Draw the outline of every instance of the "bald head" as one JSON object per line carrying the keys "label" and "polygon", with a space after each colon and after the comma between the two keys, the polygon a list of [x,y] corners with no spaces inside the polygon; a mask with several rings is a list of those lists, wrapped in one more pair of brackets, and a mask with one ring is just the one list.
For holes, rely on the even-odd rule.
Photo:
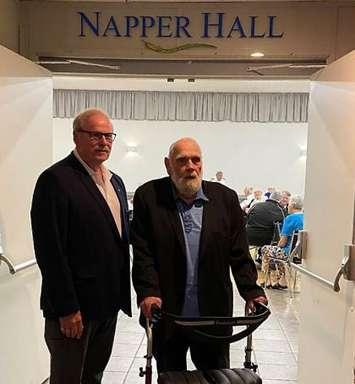
{"label": "bald head", "polygon": [[202,179],[202,160],[201,149],[198,143],[194,139],[185,137],[185,138],[180,139],[171,145],[169,149],[169,155],[165,159],[165,165],[168,173],[181,197],[188,199],[192,199],[201,187]]}
{"label": "bald head", "polygon": [[194,138],[184,137],[171,144],[169,151],[168,157],[170,158],[177,155],[176,154],[176,153],[186,149],[187,148],[193,148],[194,150],[199,152],[199,153],[201,157],[201,150],[199,145],[196,140],[192,139]]}

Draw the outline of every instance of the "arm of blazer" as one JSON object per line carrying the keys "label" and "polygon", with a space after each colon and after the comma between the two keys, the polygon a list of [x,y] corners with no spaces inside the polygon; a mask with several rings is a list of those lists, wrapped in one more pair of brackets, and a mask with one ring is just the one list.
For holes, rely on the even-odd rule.
{"label": "arm of blazer", "polygon": [[52,307],[54,312],[59,316],[64,316],[75,312],[79,310],[79,306],[74,286],[70,268],[66,254],[66,245],[68,233],[68,214],[69,206],[67,197],[55,176],[46,170],[38,179],[34,192],[31,210],[31,215],[32,229],[36,259],[42,274],[42,283],[46,298]]}
{"label": "arm of blazer", "polygon": [[133,285],[137,294],[137,304],[139,305],[144,298],[150,296],[161,297],[158,274],[155,265],[154,255],[152,247],[152,240],[149,232],[150,224],[148,220],[149,216],[148,209],[144,200],[144,194],[139,189],[135,194],[133,203],[134,209],[133,219],[130,232],[131,242],[133,246],[134,254],[132,274]]}
{"label": "arm of blazer", "polygon": [[230,263],[234,279],[236,283],[239,292],[243,299],[247,301],[261,295],[265,296],[263,289],[257,285],[257,272],[255,264],[250,255],[245,225],[242,211],[239,204],[237,195],[233,192],[233,196],[230,209],[231,231],[231,244],[232,246],[230,259]]}

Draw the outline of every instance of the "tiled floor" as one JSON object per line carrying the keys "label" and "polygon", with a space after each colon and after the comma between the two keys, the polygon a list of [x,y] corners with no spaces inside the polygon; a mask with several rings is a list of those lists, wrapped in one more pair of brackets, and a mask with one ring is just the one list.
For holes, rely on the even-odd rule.
{"label": "tiled floor", "polygon": [[[298,309],[299,298],[297,293],[291,300],[288,292],[268,289],[267,293],[272,313],[268,320],[258,329],[253,333],[253,359],[258,365],[258,372],[263,380],[263,384],[297,384],[298,328],[299,324]],[[104,374],[103,384],[144,384],[144,378],[139,377],[139,368],[145,366],[146,340],[144,331],[138,324],[138,311],[133,300],[133,318],[129,318],[124,315],[120,316],[117,327],[117,331],[112,356]],[[246,343],[245,339],[231,345],[231,367],[242,367],[244,359],[244,349]],[[243,303],[236,293],[235,304],[236,314],[241,315],[243,311]],[[153,383],[156,382],[156,373],[153,373]],[[191,361],[188,368],[193,369]]]}

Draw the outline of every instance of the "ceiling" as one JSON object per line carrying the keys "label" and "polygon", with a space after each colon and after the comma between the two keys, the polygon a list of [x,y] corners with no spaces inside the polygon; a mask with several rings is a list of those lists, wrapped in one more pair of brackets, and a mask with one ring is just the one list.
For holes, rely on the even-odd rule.
{"label": "ceiling", "polygon": [[98,76],[125,77],[194,78],[215,78],[258,79],[308,79],[316,72],[326,66],[326,60],[317,58],[304,60],[300,59],[247,60],[144,60],[114,59],[64,58],[40,57],[37,63],[46,68],[54,74],[94,75]]}
{"label": "ceiling", "polygon": [[249,92],[256,93],[286,93],[290,92],[303,93],[308,93],[310,90],[310,80],[245,80],[223,79],[197,79],[193,82],[190,82],[185,79],[176,79],[172,82],[162,78],[127,78],[88,76],[56,76],[53,77],[54,89],[111,90],[151,91],[200,92],[232,92],[245,93]]}

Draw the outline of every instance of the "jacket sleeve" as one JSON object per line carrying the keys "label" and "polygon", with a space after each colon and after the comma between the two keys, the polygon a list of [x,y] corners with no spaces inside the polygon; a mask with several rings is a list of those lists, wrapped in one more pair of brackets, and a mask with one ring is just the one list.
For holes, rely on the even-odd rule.
{"label": "jacket sleeve", "polygon": [[54,313],[59,317],[65,316],[79,310],[79,306],[74,286],[68,258],[66,253],[68,236],[69,214],[69,204],[67,195],[60,187],[56,177],[46,170],[39,178],[36,185],[33,197],[31,211],[31,220],[35,254],[42,276],[43,295]]}
{"label": "jacket sleeve", "polygon": [[263,289],[257,285],[257,272],[254,261],[252,259],[249,252],[249,248],[243,215],[242,211],[239,204],[237,195],[233,192],[233,196],[231,200],[230,215],[231,213],[231,250],[230,263],[233,276],[239,292],[243,299],[247,301],[261,295],[265,296]]}
{"label": "jacket sleeve", "polygon": [[144,298],[150,296],[161,297],[159,285],[159,280],[154,257],[153,242],[153,237],[151,231],[151,225],[149,221],[150,213],[144,200],[143,191],[138,190],[134,197],[133,205],[134,209],[130,235],[133,248],[133,262],[132,277],[133,283],[137,296],[137,304],[139,305]]}

